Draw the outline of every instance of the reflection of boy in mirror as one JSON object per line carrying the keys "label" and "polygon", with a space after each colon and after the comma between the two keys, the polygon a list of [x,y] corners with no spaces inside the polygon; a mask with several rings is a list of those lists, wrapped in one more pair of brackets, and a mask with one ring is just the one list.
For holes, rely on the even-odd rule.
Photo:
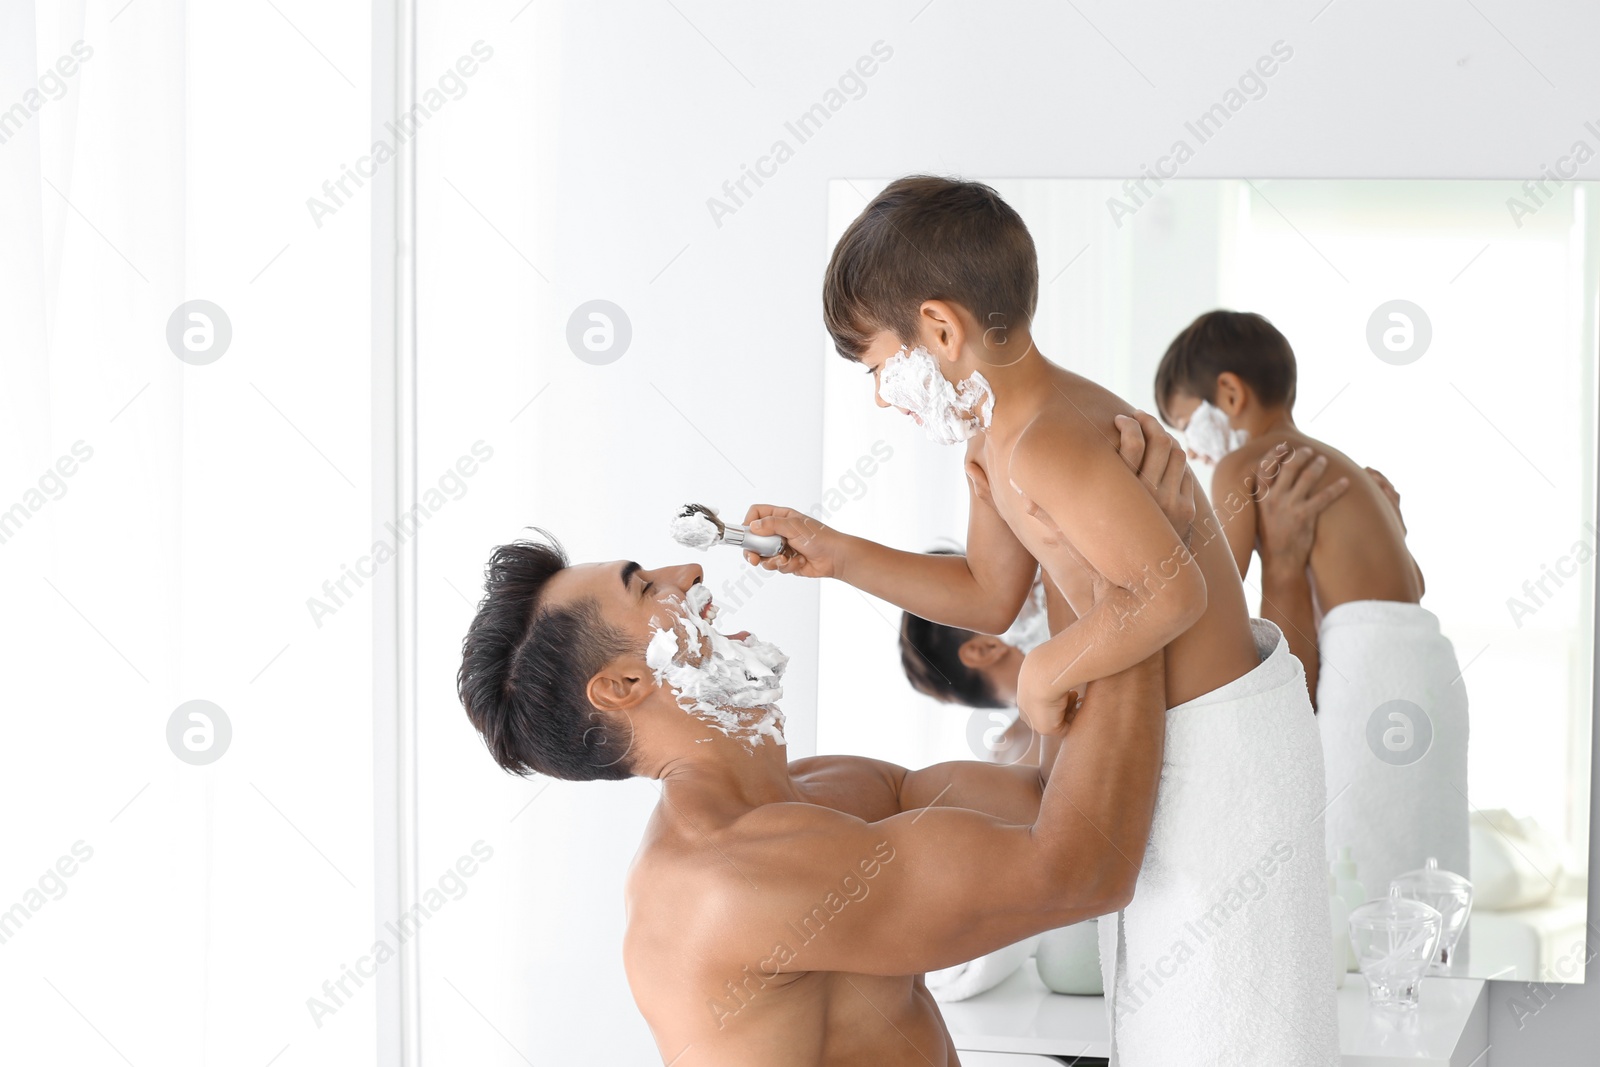
{"label": "reflection of boy in mirror", "polygon": [[1262,315],[1217,309],[1197,317],[1170,345],[1156,372],[1156,401],[1164,421],[1184,432],[1191,455],[1214,466],[1213,500],[1234,499],[1240,507],[1218,507],[1219,519],[1242,575],[1247,575],[1257,543],[1256,476],[1273,455],[1309,449],[1326,461],[1319,488],[1346,483],[1349,489],[1327,510],[1318,527],[1309,567],[1315,606],[1310,626],[1292,625],[1302,620],[1274,618],[1275,605],[1262,604],[1262,616],[1279,623],[1305,667],[1314,703],[1318,689],[1317,622],[1336,606],[1355,601],[1419,602],[1425,589],[1422,574],[1408,547],[1399,512],[1376,477],[1342,453],[1304,433],[1293,421],[1297,374],[1296,358],[1287,339]]}
{"label": "reflection of boy in mirror", "polygon": [[[1328,791],[1328,846],[1351,845],[1360,863],[1363,883],[1380,891],[1396,875],[1419,867],[1432,855],[1444,869],[1465,873],[1469,868],[1467,809],[1468,700],[1453,647],[1433,614],[1420,606],[1426,585],[1409,547],[1395,492],[1383,477],[1302,431],[1293,420],[1298,367],[1289,341],[1259,314],[1217,310],[1199,316],[1171,343],[1156,371],[1156,401],[1164,420],[1184,432],[1191,453],[1215,465],[1211,495],[1241,575],[1248,572],[1252,554],[1260,554],[1275,595],[1262,598],[1261,616],[1279,624],[1303,665],[1320,720]],[[1317,457],[1305,470],[1310,490],[1339,494],[1317,521],[1305,561],[1290,575],[1265,547],[1276,488],[1262,475],[1275,454],[1307,459]]]}

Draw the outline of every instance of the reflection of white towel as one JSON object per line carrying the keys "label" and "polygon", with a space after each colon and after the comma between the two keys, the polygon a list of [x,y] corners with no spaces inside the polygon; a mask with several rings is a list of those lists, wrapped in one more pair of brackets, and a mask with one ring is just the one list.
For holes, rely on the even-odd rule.
{"label": "reflection of white towel", "polygon": [[1473,812],[1470,822],[1471,878],[1474,890],[1473,913],[1519,909],[1545,904],[1557,893],[1565,872],[1565,861],[1560,844],[1532,818],[1518,819],[1504,809]]}
{"label": "reflection of white towel", "polygon": [[1040,938],[1036,935],[966,963],[925,974],[925,983],[936,1000],[943,1002],[960,1001],[980,994],[1000,984],[1020,967],[1034,951]]}
{"label": "reflection of white towel", "polygon": [[1339,1062],[1322,819],[1322,759],[1303,671],[1276,625],[1251,621],[1262,663],[1248,675],[1168,712],[1165,756],[1152,831],[1133,900],[1122,912],[1100,919],[1102,971],[1112,1026],[1113,1064],[1125,1067],[1256,1064],[1278,1067],[1329,1067]]}
{"label": "reflection of white towel", "polygon": [[1325,761],[1327,792],[1326,836],[1330,849],[1350,845],[1360,881],[1371,899],[1383,896],[1394,876],[1421,868],[1429,857],[1436,857],[1441,868],[1470,877],[1467,770],[1468,732],[1467,696],[1452,644],[1441,633],[1437,617],[1417,604],[1360,600],[1338,606],[1325,615],[1319,631],[1320,671],[1317,708]]}

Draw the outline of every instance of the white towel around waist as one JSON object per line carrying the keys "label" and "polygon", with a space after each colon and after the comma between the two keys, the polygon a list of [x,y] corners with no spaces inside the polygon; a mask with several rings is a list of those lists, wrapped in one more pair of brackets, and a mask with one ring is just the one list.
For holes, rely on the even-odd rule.
{"label": "white towel around waist", "polygon": [[1112,1029],[1113,1063],[1126,1067],[1258,1064],[1274,1067],[1338,1067],[1338,1052],[1322,816],[1324,790],[1321,751],[1303,672],[1276,625],[1252,619],[1261,665],[1247,675],[1168,712],[1165,757],[1152,832],[1131,904],[1100,922],[1102,969]]}

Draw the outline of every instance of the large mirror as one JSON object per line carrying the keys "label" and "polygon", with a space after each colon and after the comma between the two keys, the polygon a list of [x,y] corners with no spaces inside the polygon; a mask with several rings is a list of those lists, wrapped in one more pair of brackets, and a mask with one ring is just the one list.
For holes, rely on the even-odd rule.
{"label": "large mirror", "polygon": [[[1420,607],[1436,623],[1456,666],[1432,708],[1383,698],[1391,679],[1419,669],[1416,652],[1397,653],[1380,638],[1351,639],[1361,604],[1319,612],[1324,694],[1338,675],[1347,694],[1320,708],[1328,779],[1328,858],[1341,882],[1359,882],[1367,899],[1383,895],[1393,877],[1433,859],[1472,881],[1476,898],[1452,973],[1543,982],[1582,982],[1586,915],[1595,608],[1596,296],[1600,257],[1594,186],[1571,182],[1159,180],[989,179],[1026,221],[1039,250],[1040,294],[1032,333],[1044,355],[1154,413],[1156,368],[1175,338],[1202,313],[1221,308],[1264,315],[1290,342],[1299,371],[1292,416],[1301,432],[1384,476],[1396,492],[1405,541],[1424,578]],[[823,583],[817,750],[875,756],[917,766],[946,758],[1025,758],[1009,728],[1016,711],[936,700],[913,689],[901,664],[901,612],[838,583]],[[967,505],[960,449],[939,448],[892,410],[865,417],[872,394],[858,367],[835,358],[827,369],[824,476],[833,476],[823,515],[830,524],[906,549],[961,548]],[[829,248],[886,179],[830,182]],[[1259,558],[1245,578],[1252,613],[1260,614]],[[1196,461],[1200,484],[1209,487],[1213,468]]]}

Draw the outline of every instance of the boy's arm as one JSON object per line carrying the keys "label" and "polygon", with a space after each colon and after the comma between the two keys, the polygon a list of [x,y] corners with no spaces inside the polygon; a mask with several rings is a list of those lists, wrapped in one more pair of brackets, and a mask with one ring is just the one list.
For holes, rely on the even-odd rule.
{"label": "boy's arm", "polygon": [[977,444],[968,445],[969,522],[965,556],[938,555],[903,551],[835,531],[803,513],[767,505],[751,506],[745,520],[754,533],[782,535],[789,547],[785,554],[765,560],[746,552],[747,562],[771,570],[811,577],[834,577],[929,621],[987,634],[1001,634],[1014,622],[1031,587],[1038,565],[995,509],[987,480],[974,459]]}
{"label": "boy's arm", "polygon": [[1045,734],[1060,733],[1068,692],[1091,680],[1114,674],[1161,650],[1202,616],[1207,606],[1207,586],[1195,560],[1140,478],[1101,440],[1093,427],[1035,423],[1025,431],[1012,452],[1011,480],[1053,561],[1064,569],[1079,566],[1105,584],[1093,608],[1027,656],[1019,680],[1019,704],[1034,728]]}
{"label": "boy's arm", "polygon": [[[753,505],[744,520],[754,533],[782,535],[788,547],[782,555],[765,559],[746,551],[746,562],[767,569],[809,577],[835,577],[930,621],[988,634],[1002,633],[1014,622],[1037,572],[1038,564],[995,508],[990,482],[979,462],[981,443],[976,437],[967,446],[965,467],[969,493],[969,526],[965,557],[906,552],[842,533],[801,512],[769,505]],[[1178,444],[1153,417],[1141,411],[1136,417],[1118,416],[1114,421],[1119,432],[1118,453],[1123,463],[1144,482],[1170,520],[1187,534],[1195,517],[1191,477]]]}
{"label": "boy's arm", "polygon": [[[1403,534],[1408,535],[1409,531],[1400,508],[1401,496],[1387,477],[1371,466],[1365,468],[1368,475],[1373,479],[1384,496],[1393,508]],[[1425,577],[1413,553],[1411,557],[1413,567],[1418,581],[1419,593],[1426,595]]]}
{"label": "boy's arm", "polygon": [[[730,852],[729,861],[754,879],[727,878],[713,907],[724,950],[733,959],[771,951],[775,939],[792,949],[783,971],[837,971],[878,975],[916,974],[966,961],[1033,934],[1115,910],[1131,898],[1149,835],[1163,753],[1165,689],[1161,656],[1153,656],[1128,672],[1093,683],[1077,711],[1049,782],[1032,813],[1017,809],[1002,818],[939,800],[872,823],[816,807],[790,813],[793,826]],[[1015,805],[1008,776],[995,774],[999,806]],[[975,780],[966,784],[966,800],[983,806],[983,785]]]}

